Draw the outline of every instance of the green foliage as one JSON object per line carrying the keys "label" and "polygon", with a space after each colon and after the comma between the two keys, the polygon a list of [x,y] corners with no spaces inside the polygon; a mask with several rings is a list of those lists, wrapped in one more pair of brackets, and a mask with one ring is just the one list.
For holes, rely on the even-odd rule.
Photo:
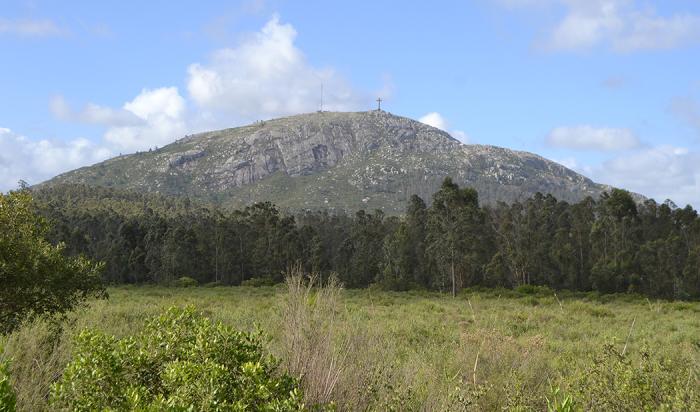
{"label": "green foliage", "polygon": [[559,387],[552,387],[550,390],[550,395],[546,397],[547,405],[547,412],[572,412],[576,411],[576,404],[573,398],[569,395],[564,394]]}
{"label": "green foliage", "polygon": [[457,293],[460,289],[482,286],[512,289],[539,297],[563,290],[609,294],[638,294],[669,299],[700,299],[700,220],[693,207],[678,208],[670,203],[658,204],[652,200],[637,204],[630,193],[615,189],[597,199],[588,198],[575,204],[560,201],[553,196],[540,194],[511,204],[479,205],[479,195],[474,189],[461,187],[448,177],[433,197],[431,206],[414,194],[408,201],[405,217],[387,216],[383,210],[359,211],[351,215],[335,210],[286,214],[270,202],[259,203],[234,211],[195,203],[186,198],[174,198],[75,185],[45,188],[35,193],[42,214],[56,223],[48,234],[52,242],[65,242],[65,252],[106,262],[104,277],[108,283],[170,283],[182,276],[189,276],[204,284],[212,282],[227,285],[264,285],[282,282],[283,272],[299,263],[306,273],[315,272],[325,279],[335,272],[346,287],[361,288],[374,284],[389,290],[425,289]]}
{"label": "green foliage", "polygon": [[104,296],[105,292],[102,286],[100,276],[102,265],[93,263],[82,256],[68,258],[64,256],[65,245],[61,243],[55,246],[44,239],[49,228],[45,220],[36,214],[29,190],[22,190],[4,194],[0,193],[0,286],[0,334],[12,331],[23,321],[35,316],[66,313],[90,297],[97,296]]}
{"label": "green foliage", "polygon": [[516,292],[524,295],[543,296],[551,296],[553,293],[552,289],[546,286],[540,286],[528,284],[524,284],[516,287],[515,290]]}
{"label": "green foliage", "polygon": [[484,211],[479,208],[477,192],[472,188],[461,188],[449,178],[445,178],[441,187],[433,196],[433,204],[429,213],[427,232],[427,249],[433,258],[438,269],[433,286],[442,291],[450,289],[454,297],[458,289],[470,284],[475,284],[481,280],[483,268],[488,257],[489,234],[486,230]]}
{"label": "green foliage", "polygon": [[[0,412],[14,412],[16,408],[16,397],[10,381],[8,370],[8,364],[0,359]],[[2,352],[2,348],[0,346],[0,353]]]}
{"label": "green foliage", "polygon": [[478,409],[478,401],[491,389],[489,386],[479,385],[475,386],[464,382],[460,382],[448,393],[447,402],[448,411],[472,411]]}
{"label": "green foliage", "polygon": [[66,368],[61,379],[52,388],[51,401],[54,408],[78,411],[105,410],[170,410],[175,411],[196,410],[237,411],[251,410],[272,411],[290,411],[303,409],[302,398],[296,380],[284,374],[275,375],[276,360],[264,356],[259,336],[236,331],[220,323],[214,323],[198,314],[192,306],[184,309],[173,308],[150,321],[141,333],[133,337],[118,339],[100,332],[87,330],[79,334],[76,340],[73,359]]}
{"label": "green foliage", "polygon": [[195,287],[199,285],[199,282],[195,279],[188,277],[184,276],[179,278],[174,282],[174,286],[179,287]]}
{"label": "green foliage", "polygon": [[394,411],[416,410],[420,409],[417,403],[415,389],[409,385],[402,383],[397,383],[393,375],[397,372],[391,367],[374,367],[368,374],[362,388],[359,388],[361,395],[367,404],[366,408],[369,410]]}
{"label": "green foliage", "polygon": [[683,360],[652,353],[645,349],[641,351],[639,360],[619,352],[611,345],[606,345],[603,352],[593,359],[589,367],[581,372],[578,378],[572,386],[572,392],[575,398],[580,400],[583,409],[589,411],[610,411],[614,410],[649,411],[700,410],[700,380],[693,369],[684,367]]}

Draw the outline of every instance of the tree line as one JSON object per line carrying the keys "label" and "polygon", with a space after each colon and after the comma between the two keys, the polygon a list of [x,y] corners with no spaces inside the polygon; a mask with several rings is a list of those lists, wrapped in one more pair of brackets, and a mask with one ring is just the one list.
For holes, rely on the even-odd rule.
{"label": "tree line", "polygon": [[540,285],[558,289],[607,293],[631,292],[666,298],[700,298],[700,219],[692,207],[679,208],[669,201],[659,204],[651,199],[638,204],[627,191],[614,189],[597,199],[587,198],[574,205],[540,193],[522,202],[480,205],[477,191],[460,187],[447,177],[429,203],[415,195],[410,198],[404,216],[386,216],[381,210],[369,211],[361,210],[352,215],[325,211],[283,212],[270,203],[258,203],[240,210],[227,210],[178,198],[77,185],[63,185],[33,191],[37,211],[52,223],[48,236],[53,243],[63,242],[67,253],[105,262],[103,277],[107,283],[167,283],[186,275],[200,282],[231,285],[250,284],[270,284],[282,281],[286,270],[296,265],[326,277],[336,274],[347,287],[360,288],[375,284],[390,290],[425,289],[456,293],[462,288],[478,286],[511,288],[523,285]]}

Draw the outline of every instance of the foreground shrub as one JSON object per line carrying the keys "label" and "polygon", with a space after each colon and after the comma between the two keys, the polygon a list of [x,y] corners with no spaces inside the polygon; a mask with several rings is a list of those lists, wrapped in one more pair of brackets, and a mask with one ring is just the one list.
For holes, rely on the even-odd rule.
{"label": "foreground shrub", "polygon": [[14,412],[16,407],[16,398],[13,390],[9,380],[9,375],[7,367],[7,363],[0,361],[0,412]]}
{"label": "foreground shrub", "polygon": [[618,352],[612,345],[607,345],[601,355],[594,359],[590,367],[583,371],[578,379],[573,385],[573,395],[585,410],[590,411],[681,411],[700,410],[700,380],[696,373],[687,363],[680,359],[672,359],[653,354],[643,349],[640,359],[636,361],[625,355]]}
{"label": "foreground shrub", "polygon": [[297,388],[297,381],[285,374],[275,376],[276,360],[264,356],[258,335],[236,331],[220,323],[214,323],[198,314],[191,306],[184,309],[172,308],[162,315],[150,321],[142,333],[133,337],[120,339],[95,331],[84,331],[77,338],[73,359],[68,365],[60,381],[52,387],[51,402],[54,408],[76,411],[103,410],[221,410],[234,411],[253,410],[290,411],[303,409],[300,392]]}

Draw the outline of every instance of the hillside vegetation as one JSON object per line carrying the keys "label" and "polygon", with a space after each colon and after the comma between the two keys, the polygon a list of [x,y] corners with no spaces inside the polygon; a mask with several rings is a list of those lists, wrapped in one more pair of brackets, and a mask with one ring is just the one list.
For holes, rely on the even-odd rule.
{"label": "hillside vegetation", "polygon": [[429,200],[446,176],[451,176],[456,183],[477,189],[484,203],[522,201],[540,191],[574,203],[590,196],[597,198],[606,188],[561,165],[533,154],[487,145],[465,145],[451,137],[448,133],[411,119],[380,111],[351,113],[337,112],[318,112],[265,121],[246,126],[191,135],[156,150],[122,155],[95,165],[68,172],[46,182],[42,186],[70,183],[185,196],[223,206],[240,208],[268,200],[282,208],[297,211],[308,209],[354,212],[360,209],[381,209],[388,215],[402,214],[412,193]]}

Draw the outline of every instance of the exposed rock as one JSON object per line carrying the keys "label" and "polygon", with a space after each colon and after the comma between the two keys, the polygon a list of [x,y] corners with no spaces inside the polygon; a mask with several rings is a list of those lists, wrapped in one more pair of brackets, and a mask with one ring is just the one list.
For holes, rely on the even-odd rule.
{"label": "exposed rock", "polygon": [[451,176],[458,183],[474,187],[479,191],[482,202],[511,201],[528,197],[537,192],[550,193],[564,200],[577,201],[587,196],[597,197],[606,188],[560,165],[533,154],[491,146],[462,144],[443,131],[413,120],[384,112],[372,111],[353,113],[320,112],[272,120],[247,126],[192,135],[155,151],[124,156],[58,176],[45,184],[68,182],[105,185],[176,194],[184,194],[236,206],[267,200],[288,208],[335,208],[349,210],[364,208],[382,208],[391,213],[402,212],[410,194],[418,194],[428,200],[445,176]]}
{"label": "exposed rock", "polygon": [[206,155],[207,154],[203,151],[194,150],[190,150],[172,157],[168,163],[170,167],[180,167],[186,164],[196,160]]}

